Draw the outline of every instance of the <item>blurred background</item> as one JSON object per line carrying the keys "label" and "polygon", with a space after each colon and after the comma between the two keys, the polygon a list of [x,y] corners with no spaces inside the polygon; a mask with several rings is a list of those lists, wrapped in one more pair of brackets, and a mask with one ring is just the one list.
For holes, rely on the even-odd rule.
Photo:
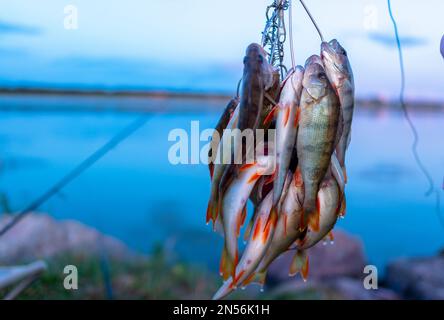
{"label": "blurred background", "polygon": [[[177,0],[167,1],[118,1],[0,0],[0,226],[6,222],[117,133],[143,114],[149,117],[147,124],[12,230],[0,240],[0,263],[5,266],[44,258],[50,265],[49,271],[24,294],[23,298],[209,298],[218,285],[218,265],[223,239],[204,224],[210,184],[207,166],[203,165],[171,165],[168,159],[168,133],[176,127],[190,132],[191,121],[199,121],[200,130],[213,128],[241,78],[245,48],[252,42],[260,42],[265,22],[265,8],[271,1],[254,0],[234,1]],[[441,298],[444,280],[434,268],[444,265],[439,253],[444,246],[444,228],[437,213],[435,196],[426,196],[428,184],[415,162],[411,149],[413,138],[398,102],[400,83],[399,61],[393,29],[384,0],[332,1],[306,0],[326,38],[337,38],[346,49],[354,70],[357,100],[352,142],[348,157],[347,217],[338,223],[339,235],[334,246],[320,247],[313,253],[313,281],[304,286],[299,279],[288,280],[277,265],[271,273],[269,289],[262,294],[255,288],[238,293],[239,297],[280,298]],[[399,26],[406,67],[406,94],[409,110],[420,136],[419,151],[441,197],[444,172],[444,149],[442,145],[444,66],[440,43],[444,28],[439,22],[444,5],[441,1],[409,2],[394,0],[392,4]],[[319,52],[319,37],[298,1],[293,1],[293,27],[296,62],[302,65],[308,56]],[[74,293],[63,290],[63,266],[67,264],[78,265],[89,284]],[[376,265],[384,292],[361,292],[360,287],[363,265]],[[427,286],[406,292],[405,287],[422,277],[429,279]]]}

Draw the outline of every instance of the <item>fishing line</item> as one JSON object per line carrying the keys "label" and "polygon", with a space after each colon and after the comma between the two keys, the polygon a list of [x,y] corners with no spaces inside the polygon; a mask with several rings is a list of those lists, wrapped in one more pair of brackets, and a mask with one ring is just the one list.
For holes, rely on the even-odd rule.
{"label": "fishing line", "polygon": [[293,71],[296,69],[295,57],[294,50],[293,28],[293,19],[292,4],[292,0],[290,0],[289,3],[289,28],[290,46],[290,50],[292,67]]}
{"label": "fishing line", "polygon": [[37,209],[74,180],[82,174],[88,169],[100,160],[107,154],[134,133],[144,126],[146,122],[150,119],[152,115],[143,115],[131,123],[92,154],[77,166],[43,194],[35,200],[23,210],[14,216],[14,217],[5,227],[0,230],[0,238],[4,235],[18,223],[30,213]]}
{"label": "fishing line", "polygon": [[444,228],[444,217],[441,216],[440,211],[440,196],[439,192],[435,188],[433,179],[425,166],[422,161],[417,148],[419,144],[419,137],[418,132],[411,118],[406,105],[405,100],[405,94],[406,80],[403,54],[399,32],[397,23],[392,10],[391,4],[391,0],[387,0],[389,15],[391,20],[393,24],[398,52],[401,75],[401,86],[399,98],[400,104],[406,119],[412,132],[414,140],[412,146],[412,152],[418,167],[419,167],[429,184],[429,188],[425,194],[427,196],[431,196],[434,192],[436,196],[436,210],[439,220]]}
{"label": "fishing line", "polygon": [[305,4],[303,0],[300,0],[300,2],[304,8],[308,15],[315,27],[320,37],[322,43],[323,41],[324,43],[324,38],[322,33],[314,18],[309,10]]}

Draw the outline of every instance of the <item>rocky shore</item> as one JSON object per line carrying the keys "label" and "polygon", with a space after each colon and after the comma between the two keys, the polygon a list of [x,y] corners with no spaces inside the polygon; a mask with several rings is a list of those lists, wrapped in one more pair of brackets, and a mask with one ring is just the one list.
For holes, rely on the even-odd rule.
{"label": "rocky shore", "polygon": [[[100,261],[96,259],[105,251],[112,264],[113,285],[116,289],[116,298],[133,299],[178,298],[199,299],[208,299],[220,283],[218,276],[208,271],[197,270],[180,262],[170,263],[159,251],[149,257],[134,252],[120,241],[76,221],[58,221],[46,214],[31,214],[0,240],[0,265],[10,265],[40,259],[57,262],[43,281],[34,285],[34,294],[29,298],[58,298],[57,294],[63,295],[59,298],[104,298],[100,289],[103,285],[100,275]],[[300,277],[288,278],[288,271],[293,252],[289,252],[276,261],[269,269],[265,293],[260,293],[257,287],[250,287],[246,290],[235,293],[231,298],[288,299],[342,299],[375,300],[412,299],[444,299],[444,255],[419,259],[400,259],[388,265],[384,279],[379,279],[379,286],[377,290],[368,290],[364,288],[364,269],[368,262],[366,258],[363,245],[359,239],[337,230],[334,243],[320,243],[309,252],[310,266],[310,273],[308,282],[303,282]],[[82,265],[84,275],[91,277],[89,289],[66,296],[66,292],[51,287],[55,278],[64,277],[58,266],[72,259]],[[0,220],[0,227],[7,224],[12,216],[2,216]]]}

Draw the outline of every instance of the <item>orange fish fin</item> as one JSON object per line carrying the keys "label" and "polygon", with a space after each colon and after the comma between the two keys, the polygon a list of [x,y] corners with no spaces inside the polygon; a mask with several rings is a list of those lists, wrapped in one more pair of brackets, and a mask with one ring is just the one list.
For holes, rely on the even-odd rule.
{"label": "orange fish fin", "polygon": [[255,226],[252,239],[254,241],[258,238],[262,230],[262,228],[261,223],[262,219],[258,219]]}
{"label": "orange fish fin", "polygon": [[333,231],[330,231],[328,235],[328,240],[329,238],[330,242],[334,242],[334,235]]}
{"label": "orange fish fin", "polygon": [[305,217],[305,213],[303,209],[302,208],[301,217],[300,215],[299,231],[302,232],[306,230],[307,226],[306,220]]}
{"label": "orange fish fin", "polygon": [[346,198],[345,193],[342,197],[341,205],[340,206],[339,211],[339,215],[342,219],[343,218],[346,216],[347,206],[346,202]]}
{"label": "orange fish fin", "polygon": [[263,243],[266,243],[269,237],[272,230],[276,227],[278,219],[278,213],[277,208],[273,206],[273,207],[269,216],[266,224],[264,229],[264,233],[262,235],[262,239]]}
{"label": "orange fish fin", "polygon": [[239,272],[238,275],[235,276],[235,278],[233,278],[233,282],[230,285],[231,288],[235,288],[237,285],[242,276],[244,275],[246,271],[244,270],[243,270]]}
{"label": "orange fish fin", "polygon": [[227,247],[224,247],[220,264],[220,274],[224,280],[228,280],[231,276],[234,280],[235,278],[235,272],[238,261],[238,254],[236,251],[235,257],[230,257],[226,248]]}
{"label": "orange fish fin", "polygon": [[264,272],[256,272],[250,275],[247,279],[243,281],[242,285],[245,286],[246,286],[252,283],[258,283],[262,285],[266,284],[265,283],[266,277],[266,271]]}
{"label": "orange fish fin", "polygon": [[320,202],[319,198],[317,198],[316,205],[316,211],[314,212],[310,215],[308,223],[311,229],[315,232],[319,232],[320,228]]}
{"label": "orange fish fin", "polygon": [[259,180],[262,176],[263,175],[257,172],[255,172],[250,178],[247,182],[249,184],[257,182],[257,180]]}
{"label": "orange fish fin", "polygon": [[276,107],[275,105],[265,119],[263,123],[265,125],[267,125],[271,123],[275,117],[276,114],[278,110],[278,105],[276,105]]}
{"label": "orange fish fin", "polygon": [[256,163],[248,163],[243,165],[242,165],[240,169],[238,170],[243,171],[248,170],[250,168],[256,165]]}
{"label": "orange fish fin", "polygon": [[213,222],[213,228],[214,230],[216,220],[217,220],[219,213],[219,199],[210,199],[208,205],[206,215],[206,222],[207,224],[211,221],[210,220]]}
{"label": "orange fish fin", "polygon": [[309,269],[309,260],[307,255],[305,251],[297,251],[291,263],[290,268],[289,274],[290,276],[294,276],[300,273],[304,281],[307,281],[308,277]]}
{"label": "orange fish fin", "polygon": [[300,118],[300,114],[301,110],[300,107],[297,107],[297,110],[296,115],[294,121],[294,127],[297,127],[299,123]]}
{"label": "orange fish fin", "polygon": [[285,107],[283,122],[285,128],[286,127],[289,121],[290,113],[290,107],[289,106]]}
{"label": "orange fish fin", "polygon": [[301,172],[300,167],[298,167],[295,172],[293,181],[295,186],[297,187],[301,187],[303,184],[303,180]]}

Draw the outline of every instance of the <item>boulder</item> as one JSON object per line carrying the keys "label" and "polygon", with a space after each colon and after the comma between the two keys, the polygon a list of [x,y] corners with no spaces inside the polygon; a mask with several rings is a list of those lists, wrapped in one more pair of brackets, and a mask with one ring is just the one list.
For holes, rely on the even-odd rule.
{"label": "boulder", "polygon": [[430,300],[440,300],[444,299],[444,256],[440,256],[427,258],[401,259],[394,262],[388,265],[384,283],[407,299]]}
{"label": "boulder", "polygon": [[305,283],[301,281],[289,282],[281,284],[270,291],[270,297],[274,299],[307,299],[330,300],[396,300],[401,298],[397,294],[389,289],[383,288],[379,288],[375,290],[369,290],[365,289],[362,280],[345,277],[341,277],[324,281],[318,280],[310,280]]}
{"label": "boulder", "polygon": [[[36,214],[35,213],[27,216],[0,239],[0,264],[8,264],[50,257],[63,253],[67,253],[87,255],[96,255],[103,250],[112,258],[120,259],[134,255],[129,248],[120,241],[110,236],[104,235],[95,229],[84,225],[76,221],[59,221],[45,214]],[[0,220],[0,228],[4,227],[12,218],[12,216],[3,216]]]}
{"label": "boulder", "polygon": [[[341,277],[362,278],[364,268],[366,264],[366,260],[362,242],[358,239],[343,232],[335,230],[334,235],[335,239],[333,244],[320,242],[315,247],[311,248],[308,252],[310,268],[309,275],[309,280],[320,280]],[[291,260],[295,252],[287,252],[280,257],[270,266],[267,277],[268,277],[267,283],[276,284],[283,282],[289,281],[288,273]],[[296,279],[300,279],[299,275]]]}

